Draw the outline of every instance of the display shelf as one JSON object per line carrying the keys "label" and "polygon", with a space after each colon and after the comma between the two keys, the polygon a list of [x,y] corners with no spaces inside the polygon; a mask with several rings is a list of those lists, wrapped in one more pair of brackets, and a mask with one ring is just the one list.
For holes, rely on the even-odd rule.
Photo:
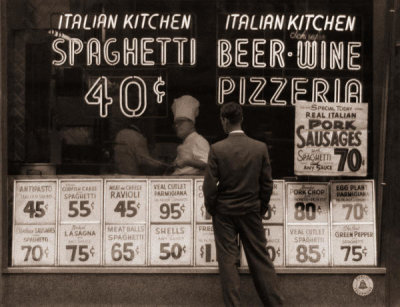
{"label": "display shelf", "polygon": [[[73,267],[75,268],[67,267],[9,267],[2,272],[5,274],[28,274],[32,273],[36,274],[40,273],[45,274],[61,274],[65,273],[82,274],[219,274],[218,268],[183,267],[138,267],[134,268],[122,267]],[[324,268],[276,268],[277,275],[284,274],[329,274],[333,275],[344,274],[386,274],[386,267],[369,267],[339,268],[337,267],[333,268],[328,267]],[[249,270],[246,268],[239,268],[239,272],[243,274],[248,274]]]}

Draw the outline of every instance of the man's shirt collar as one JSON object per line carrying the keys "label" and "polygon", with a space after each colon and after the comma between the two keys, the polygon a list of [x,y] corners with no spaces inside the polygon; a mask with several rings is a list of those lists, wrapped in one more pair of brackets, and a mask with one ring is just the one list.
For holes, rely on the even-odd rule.
{"label": "man's shirt collar", "polygon": [[238,133],[244,134],[244,131],[240,129],[236,130],[234,130],[229,133],[230,134],[240,134]]}

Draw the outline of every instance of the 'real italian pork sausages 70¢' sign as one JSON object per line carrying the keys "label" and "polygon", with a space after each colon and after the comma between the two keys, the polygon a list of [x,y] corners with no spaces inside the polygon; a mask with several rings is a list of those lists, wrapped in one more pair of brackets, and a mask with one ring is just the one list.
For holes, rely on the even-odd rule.
{"label": "'real italian pork sausages 70\u00a2' sign", "polygon": [[367,176],[367,159],[368,107],[367,103],[328,103],[296,102],[294,166],[296,175],[329,176]]}

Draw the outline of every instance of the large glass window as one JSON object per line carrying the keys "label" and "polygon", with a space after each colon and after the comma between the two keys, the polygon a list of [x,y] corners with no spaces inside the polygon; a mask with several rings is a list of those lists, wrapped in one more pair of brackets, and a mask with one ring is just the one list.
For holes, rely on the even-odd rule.
{"label": "large glass window", "polygon": [[[9,120],[8,153],[10,174],[103,174],[126,173],[136,175],[173,175],[178,148],[184,141],[177,134],[172,107],[174,100],[185,95],[190,95],[199,101],[198,115],[195,119],[195,129],[210,145],[224,137],[219,120],[219,107],[221,102],[234,101],[243,103],[245,120],[243,126],[248,135],[268,144],[275,178],[294,177],[294,159],[295,101],[300,100],[313,101],[317,86],[327,85],[326,97],[330,101],[345,101],[347,81],[358,79],[362,85],[358,98],[372,105],[371,53],[369,5],[324,2],[310,8],[308,1],[301,4],[294,2],[249,3],[221,1],[152,1],[151,5],[145,1],[30,1],[27,7],[8,3],[8,57],[9,87],[8,116]],[[340,13],[344,6],[348,12],[347,16],[354,16],[357,26],[353,31],[295,30],[299,23],[290,31],[279,31],[279,19],[269,29],[268,16],[260,17],[250,25],[251,18],[264,11],[287,16],[314,11],[325,12],[327,16]],[[298,43],[318,43],[317,68],[300,68],[289,50],[297,50]],[[228,12],[244,12],[249,20],[235,23],[224,19]],[[271,55],[272,49],[278,50],[283,46],[269,44],[274,41],[284,43],[285,63],[281,64],[279,54]],[[351,52],[360,53],[360,58],[354,57],[353,69],[346,60]],[[331,63],[323,63],[324,52],[331,52]],[[351,41],[362,41],[362,47],[356,46],[348,47]],[[323,80],[319,85],[315,85],[316,79]],[[220,52],[229,46],[230,52]],[[319,27],[323,23],[319,21],[314,24]],[[130,13],[134,16],[125,20]]]}

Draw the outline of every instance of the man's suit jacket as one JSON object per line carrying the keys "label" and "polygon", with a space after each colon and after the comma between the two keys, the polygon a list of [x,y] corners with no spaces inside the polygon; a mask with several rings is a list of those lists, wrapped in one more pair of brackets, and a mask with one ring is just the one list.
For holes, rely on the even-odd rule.
{"label": "man's suit jacket", "polygon": [[266,213],[273,187],[269,157],[266,144],[253,139],[247,136],[242,132],[233,132],[225,139],[212,145],[210,150],[206,172],[204,179],[203,188],[206,209],[212,216],[216,213],[231,215],[243,215],[252,212],[259,212],[263,215]]}

